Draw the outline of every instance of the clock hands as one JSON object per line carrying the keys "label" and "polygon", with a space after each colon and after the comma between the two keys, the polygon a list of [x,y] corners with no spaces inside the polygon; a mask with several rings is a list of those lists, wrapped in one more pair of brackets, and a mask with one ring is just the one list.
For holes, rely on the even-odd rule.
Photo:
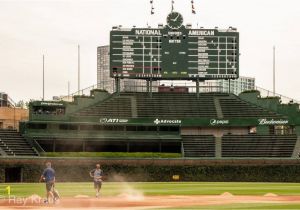
{"label": "clock hands", "polygon": [[167,19],[167,23],[169,27],[173,29],[177,29],[180,28],[181,24],[182,26],[183,19],[181,14],[177,12],[172,12],[168,15]]}
{"label": "clock hands", "polygon": [[180,15],[179,14],[173,19],[170,20],[175,21],[176,21]]}

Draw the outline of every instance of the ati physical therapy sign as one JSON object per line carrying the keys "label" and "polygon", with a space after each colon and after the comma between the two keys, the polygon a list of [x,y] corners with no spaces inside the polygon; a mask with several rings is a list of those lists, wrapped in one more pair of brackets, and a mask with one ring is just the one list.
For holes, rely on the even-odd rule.
{"label": "ati physical therapy sign", "polygon": [[[129,119],[111,118],[101,118],[99,121],[100,123],[105,124],[122,124],[127,123],[125,124],[131,123],[135,124],[137,123],[141,123],[141,119]],[[143,123],[152,123],[156,125],[165,124],[174,125],[183,123],[182,122],[182,121],[178,119],[159,119],[157,118],[153,120],[149,119],[142,119]]]}

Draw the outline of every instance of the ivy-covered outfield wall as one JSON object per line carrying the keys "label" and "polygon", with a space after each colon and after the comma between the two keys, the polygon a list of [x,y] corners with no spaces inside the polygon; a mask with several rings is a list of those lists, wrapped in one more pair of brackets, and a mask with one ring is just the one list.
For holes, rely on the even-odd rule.
{"label": "ivy-covered outfield wall", "polygon": [[96,163],[101,163],[103,169],[105,174],[105,181],[172,181],[172,175],[180,175],[180,181],[244,181],[267,182],[300,182],[300,160],[185,160],[181,159],[171,160],[148,159],[138,160],[123,160],[71,159],[49,159],[40,158],[36,159],[0,159],[0,182],[5,182],[5,171],[8,168],[20,167],[22,172],[22,178],[23,182],[37,182],[47,160],[51,161],[54,169],[56,170],[56,178],[59,182],[82,181],[92,181],[88,173],[93,168]]}

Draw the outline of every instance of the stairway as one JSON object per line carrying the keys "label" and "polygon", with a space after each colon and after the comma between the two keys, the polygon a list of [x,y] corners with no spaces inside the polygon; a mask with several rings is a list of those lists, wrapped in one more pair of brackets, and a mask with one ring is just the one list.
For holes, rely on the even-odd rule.
{"label": "stairway", "polygon": [[6,154],[8,156],[38,156],[38,154],[34,148],[15,130],[8,130],[4,129],[6,130],[0,130],[0,147],[2,151],[2,154]]}

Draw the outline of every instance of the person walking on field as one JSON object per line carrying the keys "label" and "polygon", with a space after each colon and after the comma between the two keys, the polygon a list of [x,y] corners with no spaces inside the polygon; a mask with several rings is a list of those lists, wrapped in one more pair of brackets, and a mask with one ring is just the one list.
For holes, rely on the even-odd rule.
{"label": "person walking on field", "polygon": [[59,197],[57,192],[54,192],[55,175],[55,171],[51,166],[51,162],[47,162],[46,165],[46,170],[45,168],[41,176],[39,182],[44,181],[46,185],[46,198],[45,203],[49,203],[49,199],[50,197],[53,198],[53,202],[55,202]]}
{"label": "person walking on field", "polygon": [[94,182],[94,187],[96,191],[96,197],[98,198],[100,196],[100,192],[102,184],[103,171],[102,170],[100,167],[100,164],[96,164],[96,168],[90,171],[89,175],[93,178]]}

